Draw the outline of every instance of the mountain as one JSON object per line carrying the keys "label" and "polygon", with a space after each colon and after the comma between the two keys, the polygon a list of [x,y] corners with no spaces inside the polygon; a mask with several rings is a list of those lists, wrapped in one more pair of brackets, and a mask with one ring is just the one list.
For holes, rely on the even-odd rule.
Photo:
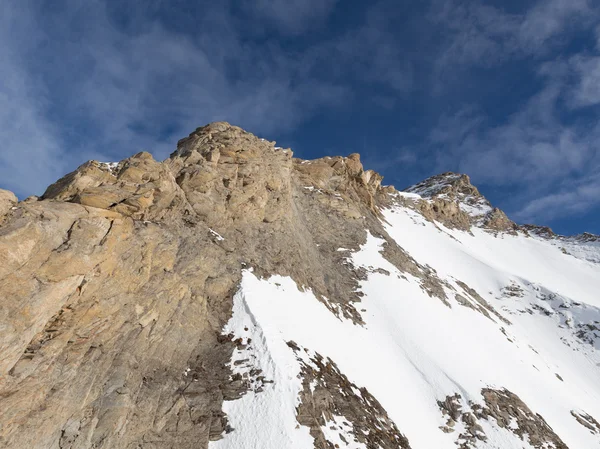
{"label": "mountain", "polygon": [[363,168],[358,155],[305,160],[293,158],[292,152],[222,121],[199,128],[178,143],[176,151],[162,163],[143,152],[117,163],[88,162],[48,187],[43,196],[19,201],[7,190],[0,193],[0,447],[54,449],[113,448],[307,449],[600,448],[600,239],[590,234],[564,238],[543,227],[517,225],[485,199],[466,175],[444,173],[402,191],[381,184],[381,175]]}

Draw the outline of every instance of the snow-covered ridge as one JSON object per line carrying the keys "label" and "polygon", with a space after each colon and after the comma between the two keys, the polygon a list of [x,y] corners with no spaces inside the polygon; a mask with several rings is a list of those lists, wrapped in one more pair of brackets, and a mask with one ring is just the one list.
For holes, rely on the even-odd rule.
{"label": "snow-covered ridge", "polygon": [[550,244],[558,248],[565,253],[584,260],[595,263],[600,263],[600,236],[589,233],[585,233],[572,236],[565,236],[554,233],[549,227],[530,225],[522,225],[520,230],[535,238],[542,239],[546,241]]}

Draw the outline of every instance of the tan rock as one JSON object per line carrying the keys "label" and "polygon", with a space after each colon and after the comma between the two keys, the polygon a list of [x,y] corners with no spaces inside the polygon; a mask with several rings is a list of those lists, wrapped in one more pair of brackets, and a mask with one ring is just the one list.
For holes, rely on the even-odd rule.
{"label": "tan rock", "polygon": [[16,196],[11,192],[7,190],[0,189],[0,220],[17,204],[18,200]]}
{"label": "tan rock", "polygon": [[[381,187],[381,175],[363,168],[358,155],[303,161],[293,158],[291,153],[223,121],[199,128],[178,143],[177,150],[164,162],[155,161],[149,153],[137,154],[114,165],[90,161],[50,186],[40,200],[23,201],[0,222],[0,424],[0,446],[20,448],[206,448],[210,440],[218,439],[228,427],[222,401],[239,398],[248,386],[232,374],[228,366],[235,343],[220,334],[231,314],[232,298],[238,287],[243,266],[252,267],[258,276],[290,275],[300,287],[308,287],[335,314],[361,324],[359,282],[360,273],[348,265],[338,248],[356,249],[366,241],[367,230],[385,240],[383,256],[399,269],[421,280],[423,290],[444,300],[444,288],[433,272],[412,259],[387,234],[378,213],[396,191]],[[386,447],[407,447],[393,423],[387,423],[382,434],[393,438]],[[362,398],[329,398],[327,403],[356,404],[353,416],[359,424]],[[369,417],[381,413],[377,406],[371,405]],[[457,211],[446,205],[449,216]],[[367,436],[368,425],[359,425]]]}

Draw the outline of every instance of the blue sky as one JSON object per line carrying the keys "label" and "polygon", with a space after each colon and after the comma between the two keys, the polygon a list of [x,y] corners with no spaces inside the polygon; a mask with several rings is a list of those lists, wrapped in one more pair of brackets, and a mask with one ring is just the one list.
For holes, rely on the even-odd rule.
{"label": "blue sky", "polygon": [[0,187],[14,190],[20,197],[42,193],[46,186],[88,159],[118,160],[144,149],[163,159],[175,148],[176,141],[200,125],[223,119],[294,150],[297,157],[311,158],[360,152],[365,166],[385,175],[384,182],[402,188],[445,170],[467,173],[485,195],[517,221],[549,225],[559,232],[569,234],[587,231],[600,234],[600,5],[594,0],[490,1],[464,0],[401,1],[287,0],[224,0],[217,2],[182,0],[5,0],[0,3]]}

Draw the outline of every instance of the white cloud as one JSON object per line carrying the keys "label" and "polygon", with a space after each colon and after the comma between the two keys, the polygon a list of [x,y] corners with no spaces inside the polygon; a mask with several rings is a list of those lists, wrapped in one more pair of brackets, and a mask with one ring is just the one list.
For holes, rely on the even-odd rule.
{"label": "white cloud", "polygon": [[246,10],[252,16],[265,19],[278,29],[283,34],[289,34],[293,35],[300,34],[313,27],[321,24],[331,13],[338,0],[247,0],[243,3]]}
{"label": "white cloud", "polygon": [[582,107],[596,105],[600,103],[600,56],[586,56],[580,55],[571,59],[570,64],[571,69],[575,72],[576,84],[573,89],[570,101],[573,107]]}
{"label": "white cloud", "polygon": [[[582,214],[600,205],[600,125],[586,116],[579,117],[574,109],[574,98],[578,100],[577,108],[596,101],[593,91],[584,93],[594,70],[584,71],[572,58],[565,61],[559,60],[544,64],[539,71],[542,88],[503,123],[496,126],[480,111],[469,108],[448,116],[443,116],[430,134],[430,143],[437,146],[437,171],[443,171],[451,167],[470,175],[476,184],[501,187],[515,191],[505,202],[513,212],[514,218],[520,221],[541,222],[575,214]],[[577,55],[576,61],[593,61],[589,55]],[[565,112],[570,114],[569,121],[564,121]],[[572,108],[565,110],[565,103]]]}
{"label": "white cloud", "polygon": [[453,117],[442,119],[439,126],[431,132],[432,142],[443,145],[439,155],[439,165],[444,166],[453,163],[458,166],[459,170],[467,173],[480,182],[498,185],[550,184],[556,180],[578,175],[586,170],[590,160],[596,160],[600,135],[598,127],[575,124],[565,124],[561,122],[558,110],[558,102],[564,87],[549,80],[545,87],[527,102],[503,124],[496,126],[478,126],[482,124],[489,124],[483,118],[466,116],[460,113]]}
{"label": "white cloud", "polygon": [[536,198],[525,203],[523,207],[514,214],[514,217],[521,222],[528,222],[542,220],[550,220],[575,214],[580,215],[599,205],[600,203],[600,181],[598,177],[600,173],[595,173],[573,183],[568,183],[560,188],[555,192]]}
{"label": "white cloud", "polygon": [[594,24],[594,16],[597,16],[598,10],[592,7],[592,0],[543,0],[537,2],[524,16],[519,27],[519,41],[525,50],[533,52],[537,51],[541,48],[551,39],[562,34],[566,31],[574,29],[580,30],[586,27]]}
{"label": "white cloud", "polygon": [[[18,194],[22,196],[33,193],[41,194],[48,184],[64,174],[71,161],[71,155],[66,152],[58,128],[43,114],[49,103],[49,91],[37,83],[35,77],[23,69],[22,56],[30,49],[25,45],[14,48],[7,44],[12,41],[21,42],[23,29],[32,29],[35,24],[32,17],[15,10],[4,4],[0,18],[0,111],[0,143],[0,186],[13,189]],[[24,44],[30,42],[23,39]]]}
{"label": "white cloud", "polygon": [[565,34],[574,30],[579,32],[596,24],[600,10],[591,6],[591,0],[538,0],[522,14],[509,13],[499,8],[486,5],[479,1],[439,0],[434,2],[430,16],[434,23],[441,25],[447,36],[437,63],[439,73],[446,73],[449,67],[456,68],[460,66],[467,68],[471,66],[493,67],[506,61],[510,58],[537,57],[547,54],[554,44],[565,43]]}
{"label": "white cloud", "polygon": [[600,11],[587,0],[539,0],[520,14],[511,13],[476,2],[443,2],[437,4],[433,17],[448,30],[448,41],[437,64],[438,88],[447,89],[454,84],[446,82],[449,74],[462,81],[461,72],[476,67],[491,68],[529,58],[528,63],[537,67],[538,80],[524,79],[531,86],[539,85],[537,93],[517,106],[514,112],[499,123],[496,111],[470,107],[441,117],[436,127],[431,130],[428,141],[437,147],[437,170],[445,170],[451,167],[471,175],[474,182],[490,186],[500,186],[517,192],[504,204],[511,204],[516,218],[536,221],[554,219],[560,215],[579,214],[598,206],[600,201],[592,199],[598,185],[591,173],[597,173],[600,165],[600,127],[594,121],[590,111],[582,108],[600,105],[600,57],[589,50],[573,55],[572,50],[562,53],[554,50],[567,47],[573,36],[596,32]]}

